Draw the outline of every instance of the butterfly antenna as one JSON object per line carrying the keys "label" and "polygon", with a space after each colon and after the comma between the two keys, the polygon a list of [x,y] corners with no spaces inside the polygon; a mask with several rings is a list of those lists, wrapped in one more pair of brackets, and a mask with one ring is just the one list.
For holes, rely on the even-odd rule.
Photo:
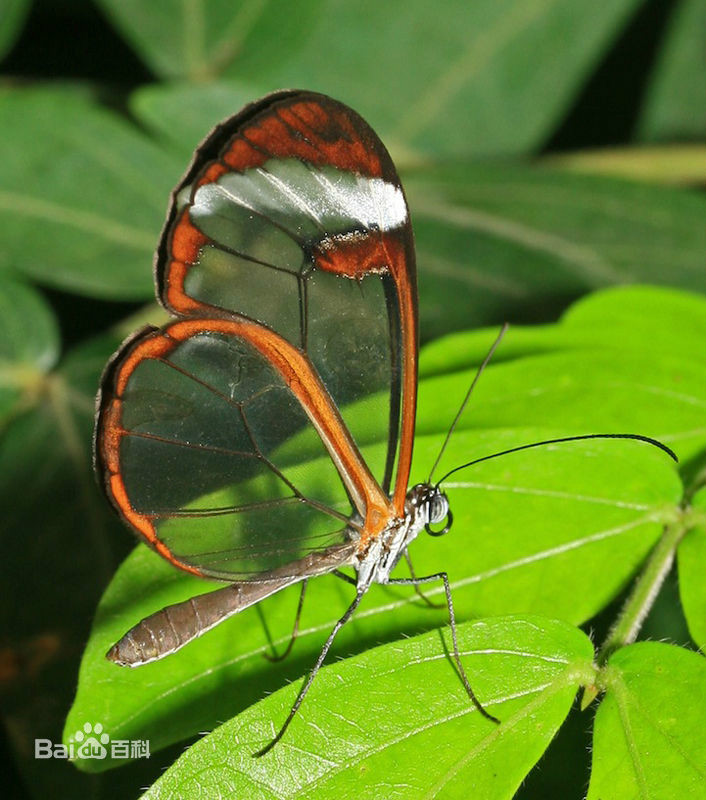
{"label": "butterfly antenna", "polygon": [[644,435],[624,433],[607,433],[603,434],[588,434],[550,439],[523,445],[478,458],[454,468],[444,475],[437,483],[437,487],[447,480],[454,473],[478,463],[519,451],[552,444],[591,439],[628,439],[640,441],[656,447],[662,450],[676,462],[678,462],[677,456],[668,446],[657,440]]}
{"label": "butterfly antenna", "polygon": [[431,484],[432,475],[440,462],[445,450],[456,427],[470,399],[471,395],[483,372],[489,363],[493,355],[503,338],[509,326],[506,321],[503,325],[495,340],[484,359],[478,368],[455,417],[447,433],[443,443],[429,473],[428,483]]}

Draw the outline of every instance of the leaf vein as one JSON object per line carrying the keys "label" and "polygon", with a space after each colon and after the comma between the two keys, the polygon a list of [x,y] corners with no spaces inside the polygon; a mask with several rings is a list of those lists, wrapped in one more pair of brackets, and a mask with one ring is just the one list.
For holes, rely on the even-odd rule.
{"label": "leaf vein", "polygon": [[68,226],[122,245],[132,247],[141,251],[152,251],[154,236],[151,232],[144,231],[116,222],[109,218],[86,211],[24,195],[0,191],[0,209],[12,213]]}

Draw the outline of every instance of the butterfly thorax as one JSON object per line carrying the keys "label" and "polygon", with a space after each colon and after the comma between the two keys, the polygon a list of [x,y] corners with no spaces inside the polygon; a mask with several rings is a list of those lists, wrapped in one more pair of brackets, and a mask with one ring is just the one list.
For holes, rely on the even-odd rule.
{"label": "butterfly thorax", "polygon": [[358,589],[365,589],[372,583],[387,583],[393,570],[409,545],[426,525],[439,523],[447,517],[449,510],[448,498],[436,487],[429,484],[417,484],[408,491],[405,503],[405,516],[392,519],[379,535],[370,541],[364,551],[356,554],[354,564],[358,575],[357,582]]}

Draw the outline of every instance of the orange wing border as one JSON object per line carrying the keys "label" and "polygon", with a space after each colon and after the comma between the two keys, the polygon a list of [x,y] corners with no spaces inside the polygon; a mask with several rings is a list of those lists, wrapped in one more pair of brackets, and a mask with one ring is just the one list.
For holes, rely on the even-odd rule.
{"label": "orange wing border", "polygon": [[390,501],[368,469],[327,391],[307,357],[283,338],[266,327],[254,322],[213,318],[176,321],[161,329],[146,328],[128,339],[108,365],[104,374],[98,400],[98,409],[94,443],[96,470],[103,477],[103,489],[121,517],[127,522],[163,557],[180,569],[202,577],[207,577],[200,569],[177,557],[160,538],[151,515],[139,512],[131,504],[121,472],[120,447],[122,438],[127,432],[122,426],[123,396],[130,378],[139,364],[148,359],[164,358],[179,345],[195,335],[211,332],[241,338],[256,349],[281,376],[301,405],[321,438],[363,520],[358,546],[364,550],[370,540],[379,534],[395,513]]}

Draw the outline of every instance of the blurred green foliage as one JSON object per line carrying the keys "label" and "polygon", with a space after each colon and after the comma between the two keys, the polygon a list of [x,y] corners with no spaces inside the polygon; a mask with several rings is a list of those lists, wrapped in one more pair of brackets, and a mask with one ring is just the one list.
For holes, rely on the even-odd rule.
{"label": "blurred green foliage", "polygon": [[[632,430],[665,439],[682,457],[680,484],[668,464],[631,446],[590,448],[588,470],[578,450],[557,461],[538,454],[478,475],[457,501],[464,524],[442,542],[419,542],[418,568],[455,570],[460,617],[535,612],[597,629],[597,644],[616,615],[594,617],[623,590],[679,503],[693,502],[693,519],[678,552],[682,613],[667,592],[654,608],[651,634],[679,645],[704,646],[703,513],[706,312],[700,295],[706,291],[703,181],[706,71],[702,63],[706,9],[699,0],[561,0],[407,1],[327,0],[185,3],[175,0],[5,0],[0,3],[0,210],[0,487],[5,599],[0,630],[0,688],[4,718],[6,797],[135,797],[183,750],[183,741],[237,713],[279,717],[292,692],[250,705],[305,672],[322,634],[304,637],[292,659],[273,669],[260,656],[264,633],[259,609],[195,644],[190,657],[122,675],[102,661],[102,647],[147,609],[199,589],[140,547],[126,560],[103,598],[93,632],[88,634],[98,601],[133,541],[113,516],[93,481],[90,452],[93,400],[103,365],[133,324],[125,319],[153,300],[151,261],[168,199],[196,144],[213,124],[269,89],[295,86],[323,91],[357,108],[391,148],[408,193],[418,246],[422,337],[434,341],[423,356],[416,469],[423,476],[474,365],[481,360],[493,332],[457,333],[506,320],[543,325],[512,329],[472,404],[455,445],[457,460],[551,431]],[[671,646],[636,644],[612,656],[597,723],[590,797],[644,781],[654,797],[667,797],[665,773],[681,775],[681,794],[692,785],[675,752],[703,764],[703,717],[687,688],[703,678],[702,657]],[[65,761],[34,759],[35,736],[60,741],[88,641],[68,733],[90,714],[138,739],[148,730],[160,752],[105,775],[84,775]],[[381,591],[336,651],[347,656],[384,641],[406,659],[441,653],[438,634],[400,644],[398,636],[441,626],[443,615]],[[520,798],[582,795],[590,777],[583,718],[555,741],[519,793]],[[631,770],[616,748],[625,716],[638,718],[646,703],[659,708],[632,751],[666,741],[675,725],[699,730],[694,740],[659,750],[654,771]],[[517,771],[490,796],[509,797],[559,727],[580,679],[558,706],[549,704],[532,757],[519,758],[517,743],[469,760],[473,773],[513,757]],[[608,537],[600,552],[511,571],[522,558],[613,529],[622,502],[640,509],[629,537]],[[222,756],[247,718],[241,716],[172,771],[151,797],[184,796],[190,775],[205,770],[204,747]],[[323,629],[346,589],[324,582],[309,627]],[[283,637],[296,598],[283,594],[263,609],[274,638]],[[510,487],[539,488],[569,495],[517,508]],[[395,682],[413,693],[453,673],[442,658],[431,673]],[[664,290],[609,290],[578,304],[553,326],[572,301],[597,289],[632,283],[654,283]],[[568,628],[561,651],[586,661],[586,641]],[[381,649],[355,657],[375,675],[395,651]],[[617,490],[588,512],[577,496]],[[517,666],[507,661],[491,678],[505,677],[508,695]],[[371,787],[386,763],[379,758],[367,771]],[[345,787],[362,762],[329,787]],[[399,607],[392,619],[376,612],[391,602]],[[151,304],[139,319],[163,320]],[[362,685],[351,700],[371,704]],[[192,689],[174,692],[174,673]],[[592,150],[610,144],[610,160]],[[419,761],[413,749],[395,760]],[[451,749],[462,760],[462,735]],[[305,791],[291,783],[281,796]]]}

